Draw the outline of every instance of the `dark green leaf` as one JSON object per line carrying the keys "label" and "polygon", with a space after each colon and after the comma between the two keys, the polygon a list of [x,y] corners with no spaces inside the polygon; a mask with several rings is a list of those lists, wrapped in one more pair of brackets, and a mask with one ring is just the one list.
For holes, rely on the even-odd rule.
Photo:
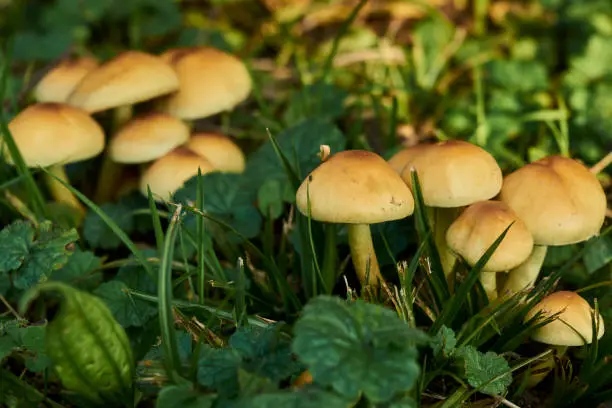
{"label": "dark green leaf", "polygon": [[410,327],[391,310],[359,300],[349,305],[337,297],[319,296],[308,303],[294,328],[295,336],[293,347],[294,351],[302,361],[306,363],[316,382],[325,385],[330,385],[338,392],[350,398],[356,398],[363,392],[372,402],[383,402],[389,400],[397,393],[410,390],[414,385],[419,375],[420,370],[417,360],[416,344],[427,341],[428,337],[423,333]]}
{"label": "dark green leaf", "polygon": [[[121,245],[122,241],[112,230],[95,212],[91,211],[86,214],[83,226],[83,235],[85,240],[94,248],[108,249],[116,249]],[[134,226],[133,219],[133,215],[130,208],[121,203],[107,203],[100,205],[100,209],[109,217],[127,234],[131,233]]]}
{"label": "dark green leaf", "polygon": [[612,238],[609,234],[602,237],[596,238],[596,241],[585,249],[584,255],[584,262],[587,270],[590,274],[609,264],[612,260]]}
{"label": "dark green leaf", "polygon": [[54,280],[66,282],[75,285],[82,285],[86,283],[90,283],[94,284],[101,278],[100,274],[92,274],[90,273],[101,266],[101,259],[95,256],[94,252],[88,251],[83,251],[77,248],[62,268],[56,271],[51,275],[51,279]]}
{"label": "dark green leaf", "polygon": [[277,408],[281,407],[285,408],[349,408],[354,406],[355,401],[351,401],[336,394],[327,391],[316,389],[302,389],[296,392],[294,391],[282,391],[274,393],[268,393],[256,396],[248,401],[241,402],[238,406],[240,408]]}
{"label": "dark green leaf", "polygon": [[346,91],[331,84],[321,82],[317,82],[311,85],[307,85],[299,91],[292,94],[288,107],[284,114],[284,121],[290,126],[308,118],[318,118],[330,121],[340,116],[344,111],[344,103],[349,94]]}
{"label": "dark green leaf", "polygon": [[[512,376],[510,373],[510,368],[506,360],[493,352],[482,353],[472,346],[467,345],[460,348],[456,351],[455,355],[461,362],[464,370],[464,374],[469,384],[475,388],[479,388],[479,391],[491,395],[498,395],[503,394],[512,382]],[[489,383],[488,382],[499,376],[501,377]]]}
{"label": "dark green leaf", "polygon": [[216,395],[204,395],[198,392],[187,385],[179,386],[172,385],[163,388],[160,392],[155,405],[158,408],[173,408],[177,407],[186,408],[208,408],[213,407]]}
{"label": "dark green leaf", "polygon": [[124,327],[136,326],[137,327],[143,326],[148,320],[158,313],[154,304],[132,297],[129,293],[126,284],[118,280],[114,280],[100,285],[94,292],[97,296],[101,297],[112,312],[116,320]]}
{"label": "dark green leaf", "polygon": [[221,394],[230,396],[235,394],[239,391],[238,374],[238,369],[241,363],[241,358],[237,351],[230,349],[215,349],[203,346],[200,352],[200,358],[198,366],[198,382],[202,385],[216,390]]}
{"label": "dark green leaf", "polygon": [[454,331],[446,326],[444,324],[432,340],[430,344],[436,357],[442,357],[447,358],[451,356],[455,349],[457,342]]}

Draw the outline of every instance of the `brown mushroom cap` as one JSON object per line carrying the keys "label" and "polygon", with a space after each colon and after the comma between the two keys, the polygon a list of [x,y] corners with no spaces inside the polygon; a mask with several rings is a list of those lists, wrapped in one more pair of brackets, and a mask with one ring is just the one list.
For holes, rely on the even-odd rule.
{"label": "brown mushroom cap", "polygon": [[178,147],[162,157],[156,160],[142,175],[140,183],[140,190],[143,195],[147,196],[147,186],[149,186],[156,200],[169,198],[176,191],[188,180],[192,177],[198,174],[198,167],[203,175],[204,174],[214,171],[214,167],[204,158],[184,147]]}
{"label": "brown mushroom cap", "polygon": [[97,112],[125,105],[129,105],[145,101],[175,91],[179,88],[179,81],[176,73],[169,64],[159,57],[138,51],[125,51],[87,74],[77,86],[68,99],[68,103],[86,110],[91,113]]}
{"label": "brown mushroom cap", "polygon": [[228,137],[224,135],[215,133],[196,133],[189,138],[186,147],[192,150],[196,153],[205,158],[217,169],[223,172],[227,172],[240,173],[244,171],[245,167],[245,156],[241,149]]}
{"label": "brown mushroom cap", "polygon": [[302,214],[308,214],[308,195],[310,199],[311,215],[313,219],[326,222],[341,223],[369,224],[399,219],[413,214],[414,204],[412,194],[400,177],[381,157],[374,153],[360,150],[349,150],[334,154],[310,173],[298,189],[296,196],[297,205]]}
{"label": "brown mushroom cap", "polygon": [[[8,125],[9,130],[26,164],[30,167],[40,166],[44,167],[56,164],[65,164],[88,159],[101,153],[105,142],[103,129],[88,113],[82,110],[65,104],[53,103],[40,103],[29,106],[19,113]],[[8,150],[3,147],[3,152],[7,161],[12,163]]]}
{"label": "brown mushroom cap", "polygon": [[252,84],[250,75],[245,65],[236,57],[211,47],[188,47],[169,50],[160,56],[173,66],[177,73],[180,81],[180,90],[162,99],[160,105],[161,110],[179,118],[188,119],[195,119],[209,116],[232,109],[247,98],[251,90]]}
{"label": "brown mushroom cap", "polygon": [[418,175],[425,205],[432,207],[450,208],[466,206],[478,201],[488,200],[496,196],[501,189],[503,177],[499,166],[491,154],[476,145],[460,140],[450,140],[431,144],[417,145],[397,154],[395,158],[390,159],[396,169],[401,168],[401,175],[412,191],[411,168],[416,169]]}
{"label": "brown mushroom cap", "polygon": [[95,57],[85,57],[64,59],[47,73],[37,84],[34,90],[34,96],[37,101],[42,102],[50,102],[65,103],[70,94],[85,76],[90,72],[99,66],[99,62]]}
{"label": "brown mushroom cap", "polygon": [[533,235],[535,244],[550,246],[572,244],[586,240],[598,234],[604,222],[607,205],[604,191],[598,180],[586,167],[575,160],[559,156],[550,156],[526,165],[505,177],[499,200],[508,204],[525,223]]}
{"label": "brown mushroom cap", "polygon": [[164,113],[151,113],[133,118],[116,133],[109,142],[109,155],[113,161],[123,163],[142,163],[151,161],[163,156],[170,151],[186,142],[189,138],[190,130],[188,126],[180,120]]}
{"label": "brown mushroom cap", "polygon": [[[589,344],[593,342],[592,329],[593,324],[592,313],[595,313],[586,300],[576,293],[568,291],[559,291],[551,294],[546,297],[532,309],[528,313],[525,318],[525,322],[531,319],[541,310],[543,319],[559,313],[553,321],[535,330],[531,337],[533,340],[547,344],[565,346],[581,346],[585,344]],[[598,315],[598,326],[597,339],[601,338],[605,332],[604,323],[601,315]]]}
{"label": "brown mushroom cap", "polygon": [[447,230],[446,235],[447,243],[450,249],[461,256],[471,266],[475,265],[488,249],[509,225],[513,223],[508,232],[484,267],[482,271],[496,272],[507,271],[518,266],[528,258],[533,248],[533,238],[525,225],[507,205],[499,201],[482,201],[473,204],[466,208]]}

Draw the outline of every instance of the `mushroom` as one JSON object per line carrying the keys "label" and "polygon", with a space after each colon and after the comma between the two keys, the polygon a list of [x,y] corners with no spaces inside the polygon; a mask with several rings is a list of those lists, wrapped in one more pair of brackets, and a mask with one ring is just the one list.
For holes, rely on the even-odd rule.
{"label": "mushroom", "polygon": [[[534,330],[531,336],[532,340],[552,346],[558,356],[564,355],[569,346],[582,346],[593,342],[593,327],[595,323],[593,319],[596,315],[596,336],[599,340],[605,332],[603,317],[594,311],[586,300],[576,293],[569,291],[557,291],[544,298],[528,312],[524,319],[526,324],[540,313],[539,320],[554,317],[552,321]],[[536,385],[554,368],[554,359],[550,356],[531,370],[535,373],[529,380],[530,388]]]}
{"label": "mushroom", "polygon": [[[58,178],[68,183],[68,179],[64,168],[65,164],[77,162],[91,158],[101,153],[105,144],[103,128],[85,111],[65,104],[55,103],[38,103],[28,107],[15,116],[8,125],[9,130],[25,162],[28,167],[49,167],[49,172]],[[85,211],[82,205],[73,194],[54,178],[47,175],[46,180],[50,191],[56,202],[65,203],[75,208],[82,215]],[[12,159],[6,148],[2,150],[8,163],[12,164]]]}
{"label": "mushroom", "polygon": [[90,72],[99,66],[99,62],[95,57],[86,56],[77,58],[68,58],[61,61],[48,72],[37,84],[34,89],[34,97],[39,102],[50,102],[65,103],[71,93],[82,79]]}
{"label": "mushroom", "polygon": [[517,268],[510,272],[503,288],[504,293],[515,293],[527,287],[531,287],[536,281],[545,258],[548,246],[556,246],[567,245],[585,241],[598,234],[603,224],[607,205],[605,193],[597,178],[584,165],[573,159],[560,156],[549,156],[526,165],[505,177],[499,198],[511,208],[525,224],[533,236],[535,246],[530,258]]}
{"label": "mushroom", "polygon": [[[117,130],[132,117],[132,105],[179,90],[179,80],[176,73],[169,64],[157,56],[138,51],[126,51],[107,61],[86,75],[71,94],[68,99],[68,103],[86,110],[91,113],[114,109],[113,131]],[[115,180],[119,177],[118,170],[109,156],[105,153],[94,199],[98,202],[107,201],[113,193]]]}
{"label": "mushroom", "polygon": [[428,144],[419,144],[396,153],[389,161],[414,193],[410,170],[415,169],[419,179],[425,205],[429,207],[428,212],[436,246],[439,252],[444,273],[448,278],[453,269],[455,258],[446,245],[446,230],[464,207],[479,201],[492,199],[500,192],[503,178],[501,169],[491,154],[476,145],[460,140],[451,140]]}
{"label": "mushroom", "polygon": [[467,207],[450,226],[446,233],[446,239],[449,248],[463,258],[470,266],[474,266],[504,231],[510,226],[506,235],[482,269],[480,280],[490,301],[497,297],[496,282],[496,273],[508,271],[518,266],[528,258],[533,248],[533,238],[525,225],[505,203],[498,201],[480,201]]}
{"label": "mushroom", "polygon": [[184,147],[177,147],[170,152],[153,162],[143,173],[140,180],[140,190],[143,195],[148,196],[147,187],[149,187],[156,201],[161,201],[170,197],[188,180],[192,177],[198,174],[198,167],[202,175],[216,170],[209,161],[190,150]]}
{"label": "mushroom", "polygon": [[232,109],[247,98],[252,88],[252,82],[251,77],[244,63],[234,56],[214,48],[201,46],[169,49],[160,57],[174,68],[180,81],[180,90],[161,99],[159,105],[161,110],[174,116],[189,121],[214,115]]}
{"label": "mushroom", "polygon": [[380,274],[379,267],[374,250],[370,228],[370,224],[405,218],[414,212],[414,203],[412,194],[400,177],[381,157],[374,153],[360,150],[349,150],[334,154],[312,171],[303,182],[297,191],[296,198],[297,208],[304,214],[322,222],[347,224],[348,236],[352,259],[357,274],[362,284],[375,286],[379,284]]}
{"label": "mushroom", "polygon": [[208,160],[218,171],[233,173],[242,173],[245,168],[245,156],[241,149],[228,137],[224,135],[216,133],[197,133],[192,135],[186,144],[186,147]]}

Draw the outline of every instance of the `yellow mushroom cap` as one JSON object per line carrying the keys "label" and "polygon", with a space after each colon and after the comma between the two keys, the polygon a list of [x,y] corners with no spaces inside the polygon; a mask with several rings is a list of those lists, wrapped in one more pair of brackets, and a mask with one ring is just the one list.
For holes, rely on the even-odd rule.
{"label": "yellow mushroom cap", "polygon": [[[101,153],[105,142],[103,129],[88,113],[82,110],[65,104],[55,103],[38,103],[28,107],[15,116],[8,125],[9,130],[26,164],[30,167],[40,166],[44,167],[56,164],[65,164],[88,159]],[[12,162],[7,149],[3,147],[3,152],[7,161]]]}
{"label": "yellow mushroom cap", "polygon": [[414,203],[412,195],[404,182],[387,162],[375,153],[359,150],[349,150],[334,154],[310,173],[298,189],[296,196],[297,206],[303,214],[308,215],[308,195],[312,218],[323,222],[369,224],[399,219],[409,216],[414,212]]}
{"label": "yellow mushroom cap", "polygon": [[198,174],[198,167],[203,175],[204,174],[214,171],[214,167],[207,160],[188,149],[183,147],[179,147],[153,162],[143,174],[140,181],[140,190],[143,195],[147,196],[147,186],[149,186],[156,200],[161,200],[166,199],[173,195],[177,190],[181,188],[186,181]]}
{"label": "yellow mushroom cap", "polygon": [[507,205],[499,201],[481,201],[468,206],[450,226],[446,233],[447,244],[451,250],[458,254],[471,266],[475,265],[488,249],[510,224],[512,224],[506,235],[483,268],[484,271],[493,272],[507,271],[518,266],[526,260],[531,253],[534,244],[531,234],[525,225]]}
{"label": "yellow mushroom cap", "polygon": [[209,116],[232,109],[247,98],[251,91],[252,83],[250,75],[245,65],[236,57],[211,47],[187,47],[183,48],[172,49],[161,55],[162,58],[173,66],[177,73],[180,81],[180,90],[163,98],[160,103],[160,109],[174,116],[186,119],[195,119]]}
{"label": "yellow mushroom cap", "polygon": [[400,152],[402,156],[390,159],[395,168],[401,168],[401,175],[412,191],[411,168],[415,169],[418,175],[425,205],[433,207],[450,208],[466,206],[475,202],[490,199],[496,196],[501,189],[503,177],[499,166],[492,155],[485,150],[473,144],[459,140],[450,140],[431,144],[419,145],[405,149],[409,152]]}
{"label": "yellow mushroom cap", "polygon": [[141,102],[176,91],[179,86],[179,81],[176,73],[169,64],[157,56],[138,51],[126,51],[99,66],[85,76],[68,98],[68,103],[86,110],[91,113],[97,112],[125,105],[129,105]]}
{"label": "yellow mushroom cap", "polygon": [[245,156],[241,149],[228,137],[224,135],[215,133],[195,133],[187,142],[186,147],[192,150],[196,153],[205,158],[217,169],[223,172],[242,173],[245,168]]}
{"label": "yellow mushroom cap", "polygon": [[185,143],[189,139],[190,129],[185,123],[178,119],[163,113],[151,113],[133,118],[116,133],[109,142],[109,155],[113,161],[123,163],[142,163],[151,161],[163,156],[175,148]]}
{"label": "yellow mushroom cap", "polygon": [[605,193],[599,181],[585,166],[575,160],[560,156],[550,156],[526,165],[505,177],[499,200],[508,204],[525,223],[533,235],[535,244],[550,246],[572,244],[586,240],[598,234],[604,222],[607,205]]}
{"label": "yellow mushroom cap", "polygon": [[[542,311],[542,318],[547,318],[559,313],[555,319],[549,323],[535,330],[531,337],[536,341],[547,344],[565,346],[581,346],[585,344],[590,344],[593,340],[592,332],[593,322],[592,315],[594,311],[590,306],[587,301],[575,292],[567,291],[559,291],[551,294],[546,297],[532,309],[528,313],[525,318],[525,322],[531,319],[539,312]],[[598,321],[598,326],[597,339],[601,338],[605,332],[604,323],[601,315],[597,315]]]}
{"label": "yellow mushroom cap", "polygon": [[70,94],[84,77],[91,71],[99,66],[99,62],[95,57],[85,57],[64,59],[54,67],[39,81],[34,89],[34,96],[37,101],[42,102],[52,102],[65,103]]}

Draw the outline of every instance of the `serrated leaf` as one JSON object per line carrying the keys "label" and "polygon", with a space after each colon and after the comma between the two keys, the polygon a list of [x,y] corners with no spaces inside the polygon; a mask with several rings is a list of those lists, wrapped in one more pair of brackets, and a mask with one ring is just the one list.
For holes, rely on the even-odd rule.
{"label": "serrated leaf", "polygon": [[83,251],[77,248],[70,257],[65,265],[61,268],[53,273],[51,277],[52,280],[61,281],[74,285],[81,286],[87,283],[96,283],[100,278],[100,276],[93,275],[90,273],[101,266],[101,259],[92,252],[90,251]]}
{"label": "serrated leaf", "polygon": [[487,64],[487,68],[491,81],[496,85],[507,90],[517,92],[530,92],[540,90],[548,89],[548,74],[545,66],[541,63],[537,61],[511,60],[493,60]]}
{"label": "serrated leaf", "polygon": [[318,408],[322,407],[329,408],[349,408],[354,406],[355,402],[330,392],[317,389],[302,389],[298,391],[283,391],[258,395],[246,401],[241,401],[236,408],[277,408],[281,407],[286,408]]}
{"label": "serrated leaf", "polygon": [[[253,204],[256,198],[254,189],[247,188],[248,180],[244,174],[236,174],[213,172],[202,176],[202,185],[204,192],[204,210],[216,218],[228,224],[247,238],[255,237],[259,232],[261,225],[261,215]],[[197,192],[198,177],[194,176],[186,182],[184,186],[175,193],[174,197],[178,202],[195,204]]]}
{"label": "serrated leaf", "polygon": [[[83,237],[92,247],[109,250],[118,248],[123,243],[120,239],[112,230],[95,212],[92,211],[87,213],[83,223]],[[130,208],[124,204],[120,203],[105,203],[100,205],[100,209],[109,217],[116,222],[120,229],[127,234],[131,233],[134,227],[134,219],[133,214]]]}
{"label": "serrated leaf", "polygon": [[137,327],[141,327],[151,318],[157,314],[157,309],[154,304],[130,296],[127,285],[121,281],[115,280],[101,284],[93,293],[103,299],[115,318],[119,324],[125,328],[133,326]]}
{"label": "serrated leaf", "polygon": [[339,393],[350,398],[357,398],[362,392],[373,402],[382,402],[390,400],[397,393],[410,390],[414,385],[420,373],[416,344],[427,341],[428,337],[420,331],[411,328],[391,310],[359,300],[349,305],[337,297],[320,296],[310,301],[303,310],[303,314],[294,327],[295,337],[292,349],[308,367],[315,381],[323,385],[330,385]]}
{"label": "serrated leaf", "polygon": [[5,336],[0,336],[0,363],[7,356],[11,353],[13,349],[16,345],[12,338],[8,336],[4,335]]}
{"label": "serrated leaf", "polygon": [[[482,353],[472,346],[467,345],[460,348],[455,352],[455,357],[460,360],[464,370],[464,374],[469,384],[475,388],[479,388],[480,392],[491,395],[498,395],[503,394],[512,382],[512,376],[510,373],[510,368],[506,360],[493,352]],[[489,383],[488,382],[499,376],[502,376],[497,379]]]}
{"label": "serrated leaf", "polygon": [[198,372],[197,377],[199,384],[217,390],[220,394],[229,396],[234,395],[239,391],[238,374],[238,369],[241,363],[240,355],[236,351],[229,348],[225,349],[214,349],[210,347],[203,347],[201,351],[198,367]]}
{"label": "serrated leaf", "polygon": [[455,349],[457,341],[453,330],[444,325],[443,325],[437,333],[432,339],[430,345],[434,353],[434,356],[447,358],[451,356]]}
{"label": "serrated leaf", "polygon": [[[332,153],[344,150],[346,143],[345,137],[337,127],[322,119],[306,119],[274,136],[279,147],[289,161],[292,167],[298,172],[298,176],[303,178],[321,163],[318,154],[320,150],[320,145],[325,144],[329,145]],[[266,180],[279,180],[284,188],[289,182],[287,175],[270,142],[269,140],[248,158],[245,172],[248,178],[250,187],[256,192]]]}
{"label": "serrated leaf", "polygon": [[38,225],[38,229],[23,221],[17,221],[0,231],[0,272],[11,272],[14,286],[19,289],[26,289],[45,279],[54,271],[66,264],[71,253],[67,248],[68,245],[74,243],[78,238],[76,230],[72,229],[66,231],[56,230],[48,220]]}
{"label": "serrated leaf", "polygon": [[216,396],[214,395],[203,395],[188,385],[184,385],[182,386],[168,386],[163,388],[160,392],[155,405],[158,408],[173,408],[177,407],[186,408],[209,408],[213,406]]}
{"label": "serrated leaf", "polygon": [[242,359],[242,366],[249,371],[271,379],[277,382],[286,378],[300,371],[302,367],[294,360],[291,350],[291,343],[288,337],[281,334],[278,326],[271,326],[266,328],[262,328],[251,326],[247,326],[239,329],[230,339],[230,346],[236,350],[240,355]]}

